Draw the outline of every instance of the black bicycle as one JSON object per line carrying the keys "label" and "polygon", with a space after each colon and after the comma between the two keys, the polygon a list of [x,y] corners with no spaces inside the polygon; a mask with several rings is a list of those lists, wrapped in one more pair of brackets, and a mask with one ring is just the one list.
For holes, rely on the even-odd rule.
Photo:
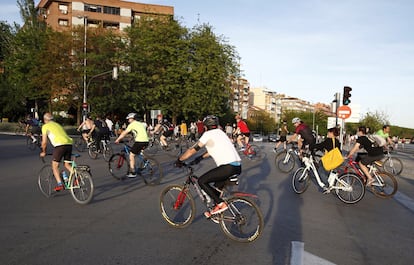
{"label": "black bicycle", "polygon": [[[134,171],[144,179],[145,184],[150,185],[157,185],[160,183],[163,176],[162,168],[157,160],[152,157],[147,156],[143,151],[140,154],[135,156],[135,163],[136,167]],[[118,153],[112,155],[108,162],[108,167],[111,174],[115,179],[120,180],[124,180],[127,176],[130,166],[129,155],[131,147],[123,141],[123,146],[122,150]]]}

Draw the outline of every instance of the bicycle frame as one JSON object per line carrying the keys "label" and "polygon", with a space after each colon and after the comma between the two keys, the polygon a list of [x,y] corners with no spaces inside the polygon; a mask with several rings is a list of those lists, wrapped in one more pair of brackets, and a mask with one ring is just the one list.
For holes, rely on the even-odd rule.
{"label": "bicycle frame", "polygon": [[310,156],[304,156],[302,159],[302,160],[305,165],[305,171],[308,170],[312,170],[313,173],[316,179],[319,186],[322,187],[326,185],[321,181],[319,174],[315,165],[314,160],[312,155],[308,155]]}

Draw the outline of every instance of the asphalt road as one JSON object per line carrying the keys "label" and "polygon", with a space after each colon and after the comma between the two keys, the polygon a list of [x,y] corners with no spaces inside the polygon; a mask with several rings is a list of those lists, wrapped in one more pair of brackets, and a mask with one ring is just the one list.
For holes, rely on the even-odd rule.
{"label": "asphalt road", "polygon": [[[203,207],[198,207],[197,217],[191,225],[184,229],[175,229],[167,225],[160,215],[158,203],[160,192],[166,185],[184,182],[184,172],[169,166],[176,158],[165,156],[156,157],[163,163],[165,176],[160,186],[147,187],[140,178],[120,182],[111,177],[103,160],[91,160],[84,152],[78,163],[91,165],[96,194],[91,203],[84,206],[76,204],[68,192],[63,192],[51,199],[44,198],[37,186],[37,173],[42,165],[37,152],[29,151],[25,146],[23,137],[0,135],[0,203],[0,236],[0,264],[77,264],[249,264],[290,264],[297,253],[297,246],[304,248],[303,264],[330,264],[411,264],[414,259],[412,248],[414,244],[414,210],[395,199],[380,199],[369,193],[357,205],[345,205],[332,194],[324,195],[313,185],[302,195],[295,194],[291,187],[291,176],[278,171],[273,162],[274,156],[269,143],[263,143],[262,148],[268,155],[262,163],[244,161],[238,189],[257,194],[260,199],[259,204],[265,218],[265,228],[261,237],[253,243],[245,244],[232,241],[222,233],[219,226],[203,218]],[[399,179],[399,192],[410,200],[414,200],[414,159],[411,152],[397,155],[404,160],[405,169]],[[212,166],[212,160],[205,160],[196,173],[202,173]]]}

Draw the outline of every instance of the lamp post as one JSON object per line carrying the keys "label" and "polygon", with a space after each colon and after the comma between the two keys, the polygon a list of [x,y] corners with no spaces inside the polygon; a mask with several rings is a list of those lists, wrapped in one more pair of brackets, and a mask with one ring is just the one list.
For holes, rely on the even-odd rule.
{"label": "lamp post", "polygon": [[87,16],[83,16],[84,28],[84,56],[83,65],[84,69],[83,78],[83,105],[82,103],[83,111],[83,121],[87,120],[86,119],[87,113],[87,107],[88,109],[87,102],[87,75],[86,71],[87,63]]}

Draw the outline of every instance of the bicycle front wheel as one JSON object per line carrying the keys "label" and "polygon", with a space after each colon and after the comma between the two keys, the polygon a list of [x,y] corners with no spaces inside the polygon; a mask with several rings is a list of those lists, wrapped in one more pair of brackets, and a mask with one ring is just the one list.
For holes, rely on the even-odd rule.
{"label": "bicycle front wheel", "polygon": [[160,183],[163,176],[162,167],[161,167],[159,162],[153,158],[147,157],[142,161],[142,165],[143,167],[139,169],[139,171],[144,180],[145,184],[150,185],[157,185]]}
{"label": "bicycle front wheel", "polygon": [[278,168],[281,172],[288,173],[293,170],[293,169],[295,165],[295,160],[291,153],[290,153],[286,151],[278,154],[275,158],[275,162]]}
{"label": "bicycle front wheel", "polygon": [[172,185],[165,188],[162,192],[160,196],[160,209],[163,219],[170,225],[176,228],[183,228],[191,224],[192,221],[194,220],[196,208],[194,199],[188,189],[184,188],[183,186],[177,185]]}
{"label": "bicycle front wheel", "polygon": [[252,201],[246,198],[240,197],[234,197],[227,200],[228,209],[221,214],[220,221],[220,225],[225,235],[231,239],[236,241],[245,243],[254,241],[259,237],[263,230],[264,224],[263,216],[258,206]]}
{"label": "bicycle front wheel", "polygon": [[343,202],[349,204],[354,204],[360,201],[363,197],[365,193],[365,189],[363,181],[354,173],[349,172],[347,173],[341,174],[335,184],[337,197]]}
{"label": "bicycle front wheel", "polygon": [[391,197],[396,193],[398,188],[398,184],[396,178],[391,174],[387,172],[375,172],[374,175],[375,180],[370,187],[372,192],[378,197],[383,198],[387,198]]}
{"label": "bicycle front wheel", "polygon": [[394,157],[389,157],[383,162],[383,166],[384,171],[392,174],[395,176],[396,176],[400,175],[403,170],[403,165],[402,161],[398,158]]}
{"label": "bicycle front wheel", "polygon": [[41,169],[38,176],[38,185],[40,189],[40,190],[45,197],[50,198],[53,192],[53,189],[56,185],[57,184],[55,179],[53,173],[52,169],[50,165],[46,165],[41,168]]}
{"label": "bicycle front wheel", "polygon": [[110,158],[108,162],[108,165],[109,171],[114,178],[118,180],[122,180],[125,179],[127,174],[130,167],[129,165],[129,161],[127,159],[124,154],[116,153],[118,154],[113,154]]}
{"label": "bicycle front wheel", "polygon": [[311,176],[310,175],[310,171],[303,167],[299,167],[295,172],[292,178],[292,185],[293,189],[297,194],[301,194],[305,192],[309,185]]}
{"label": "bicycle front wheel", "polygon": [[72,196],[77,203],[82,204],[88,204],[91,200],[93,196],[94,188],[92,178],[89,172],[81,170],[75,170],[74,174],[71,180],[70,187]]}

